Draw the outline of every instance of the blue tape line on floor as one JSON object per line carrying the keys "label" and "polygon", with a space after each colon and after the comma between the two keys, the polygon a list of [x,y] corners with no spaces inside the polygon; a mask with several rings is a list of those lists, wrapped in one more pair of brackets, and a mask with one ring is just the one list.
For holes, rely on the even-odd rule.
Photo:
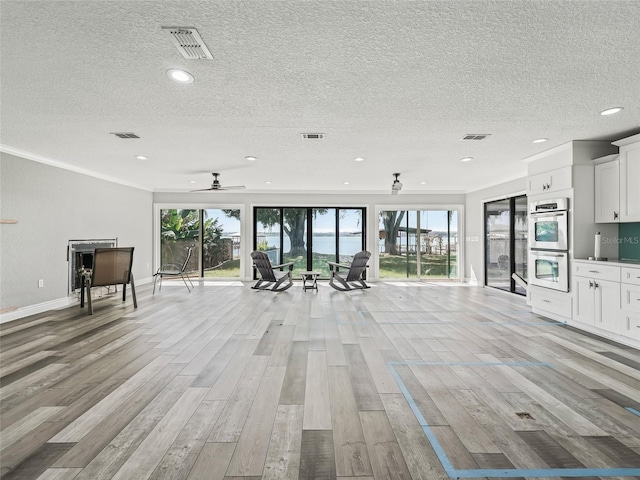
{"label": "blue tape line on floor", "polygon": [[[469,469],[459,470],[455,469],[438,440],[425,419],[397,371],[394,365],[465,366],[536,366],[554,368],[552,364],[544,363],[520,362],[495,362],[491,363],[471,362],[440,362],[407,361],[403,362],[388,362],[387,366],[425,434],[431,446],[448,476],[453,479],[486,477],[491,478],[520,477],[607,477],[640,476],[640,468],[565,468],[529,469]],[[630,412],[640,416],[640,412],[630,407],[624,407]]]}
{"label": "blue tape line on floor", "polygon": [[511,477],[553,477],[557,476],[566,477],[597,477],[638,476],[640,473],[640,468],[613,468],[609,469],[605,468],[552,468],[550,469],[510,469],[502,470],[494,469],[458,470],[454,469],[452,478],[465,478],[488,477],[498,478]]}

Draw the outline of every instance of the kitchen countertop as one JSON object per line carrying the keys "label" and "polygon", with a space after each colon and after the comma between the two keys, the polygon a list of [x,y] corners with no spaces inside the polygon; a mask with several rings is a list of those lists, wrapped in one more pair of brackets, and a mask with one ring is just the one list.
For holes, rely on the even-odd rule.
{"label": "kitchen countertop", "polygon": [[625,259],[611,258],[607,261],[602,261],[590,260],[585,258],[581,259],[576,258],[574,261],[586,262],[596,264],[617,266],[626,267],[640,267],[640,260],[630,260]]}

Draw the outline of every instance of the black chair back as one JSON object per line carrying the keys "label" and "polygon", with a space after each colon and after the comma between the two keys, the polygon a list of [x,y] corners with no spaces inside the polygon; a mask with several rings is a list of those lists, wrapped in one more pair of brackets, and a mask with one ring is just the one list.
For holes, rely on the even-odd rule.
{"label": "black chair back", "polygon": [[356,253],[353,259],[349,270],[347,276],[346,281],[348,282],[355,281],[359,280],[368,263],[371,253],[367,251],[361,251]]}

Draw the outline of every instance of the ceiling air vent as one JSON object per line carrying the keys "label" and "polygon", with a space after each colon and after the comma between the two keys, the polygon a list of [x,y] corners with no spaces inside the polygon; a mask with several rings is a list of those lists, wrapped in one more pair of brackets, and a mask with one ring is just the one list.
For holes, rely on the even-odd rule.
{"label": "ceiling air vent", "polygon": [[183,57],[187,59],[213,59],[212,55],[200,36],[196,28],[190,27],[161,27],[166,32],[167,32]]}
{"label": "ceiling air vent", "polygon": [[460,140],[483,140],[487,138],[491,134],[467,134]]}
{"label": "ceiling air vent", "polygon": [[113,133],[110,133],[120,138],[127,139],[133,138],[136,139],[140,138],[139,136],[133,133],[111,132]]}
{"label": "ceiling air vent", "polygon": [[324,133],[303,133],[301,134],[303,139],[314,140],[322,140],[326,137]]}

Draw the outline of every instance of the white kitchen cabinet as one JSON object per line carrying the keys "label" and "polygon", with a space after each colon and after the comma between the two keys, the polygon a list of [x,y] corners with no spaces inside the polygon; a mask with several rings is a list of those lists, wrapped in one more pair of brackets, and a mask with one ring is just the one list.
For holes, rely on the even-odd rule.
{"label": "white kitchen cabinet", "polygon": [[573,288],[574,293],[573,312],[573,320],[604,330],[617,334],[621,333],[620,323],[621,299],[620,268],[611,266],[600,266],[591,268],[584,264],[577,263],[574,269]]}
{"label": "white kitchen cabinet", "polygon": [[620,222],[636,222],[640,221],[640,142],[625,147],[621,147],[620,160]]}
{"label": "white kitchen cabinet", "polygon": [[623,268],[622,275],[622,285],[621,298],[622,304],[621,327],[621,334],[635,340],[640,340],[640,268]]}
{"label": "white kitchen cabinet", "polygon": [[572,187],[572,170],[570,166],[558,169],[528,177],[528,186],[527,191],[528,195],[533,195],[563,190],[568,189]]}
{"label": "white kitchen cabinet", "polygon": [[620,173],[618,156],[614,154],[614,160],[595,165],[595,223],[611,223],[620,221]]}
{"label": "white kitchen cabinet", "polygon": [[640,185],[640,134],[635,135],[612,143],[619,147],[619,182],[620,222],[636,222],[640,221],[640,190],[637,185]]}

